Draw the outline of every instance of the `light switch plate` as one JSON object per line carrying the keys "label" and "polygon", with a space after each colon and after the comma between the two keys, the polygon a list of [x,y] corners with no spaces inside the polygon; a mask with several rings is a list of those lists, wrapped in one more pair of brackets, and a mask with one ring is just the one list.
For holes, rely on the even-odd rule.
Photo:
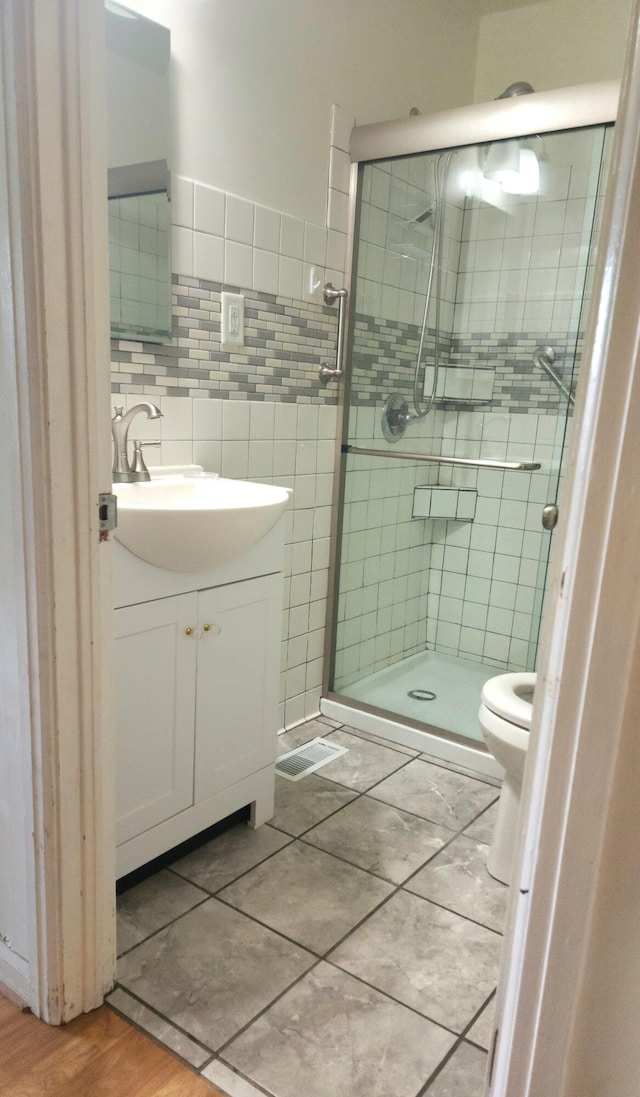
{"label": "light switch plate", "polygon": [[245,299],[243,295],[222,292],[221,297],[221,346],[223,350],[235,350],[244,345],[244,303]]}

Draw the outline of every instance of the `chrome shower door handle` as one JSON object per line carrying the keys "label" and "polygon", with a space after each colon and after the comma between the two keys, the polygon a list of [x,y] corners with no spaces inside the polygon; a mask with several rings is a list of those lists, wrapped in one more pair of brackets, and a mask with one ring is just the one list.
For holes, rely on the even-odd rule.
{"label": "chrome shower door handle", "polygon": [[345,288],[337,290],[329,281],[323,288],[323,299],[325,304],[332,305],[338,301],[338,316],[336,362],[336,367],[332,368],[328,363],[323,362],[319,369],[319,377],[321,382],[325,387],[330,380],[339,378],[344,372],[344,362],[346,327],[345,309],[348,292]]}
{"label": "chrome shower door handle", "polygon": [[550,503],[543,506],[542,517],[542,525],[545,530],[552,531],[555,529],[558,519],[559,513],[558,505]]}

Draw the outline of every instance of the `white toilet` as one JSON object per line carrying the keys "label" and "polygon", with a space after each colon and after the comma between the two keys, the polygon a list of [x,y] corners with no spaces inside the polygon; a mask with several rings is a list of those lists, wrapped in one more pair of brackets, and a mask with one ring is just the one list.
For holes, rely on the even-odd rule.
{"label": "white toilet", "polygon": [[533,698],[536,681],[536,673],[504,673],[488,680],[483,686],[478,716],[487,748],[505,770],[493,840],[487,861],[487,869],[493,877],[506,884],[510,883],[515,842],[517,835],[518,819],[524,770],[529,737]]}

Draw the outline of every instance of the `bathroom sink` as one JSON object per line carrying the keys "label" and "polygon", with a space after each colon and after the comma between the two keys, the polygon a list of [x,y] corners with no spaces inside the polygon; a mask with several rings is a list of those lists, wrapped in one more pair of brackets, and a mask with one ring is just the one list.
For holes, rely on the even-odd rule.
{"label": "bathroom sink", "polygon": [[285,511],[289,501],[289,493],[285,488],[246,481],[207,476],[170,475],[142,483],[114,484],[118,505],[118,524],[114,535],[129,551],[149,563],[161,568],[183,572],[210,570],[232,561],[267,534]]}

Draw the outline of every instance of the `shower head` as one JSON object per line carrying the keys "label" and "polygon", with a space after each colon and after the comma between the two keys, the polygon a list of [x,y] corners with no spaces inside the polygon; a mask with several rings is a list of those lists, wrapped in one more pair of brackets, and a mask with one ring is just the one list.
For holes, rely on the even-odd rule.
{"label": "shower head", "polygon": [[499,100],[534,93],[535,90],[530,83],[523,81],[518,81],[508,86],[500,95],[496,97]]}

